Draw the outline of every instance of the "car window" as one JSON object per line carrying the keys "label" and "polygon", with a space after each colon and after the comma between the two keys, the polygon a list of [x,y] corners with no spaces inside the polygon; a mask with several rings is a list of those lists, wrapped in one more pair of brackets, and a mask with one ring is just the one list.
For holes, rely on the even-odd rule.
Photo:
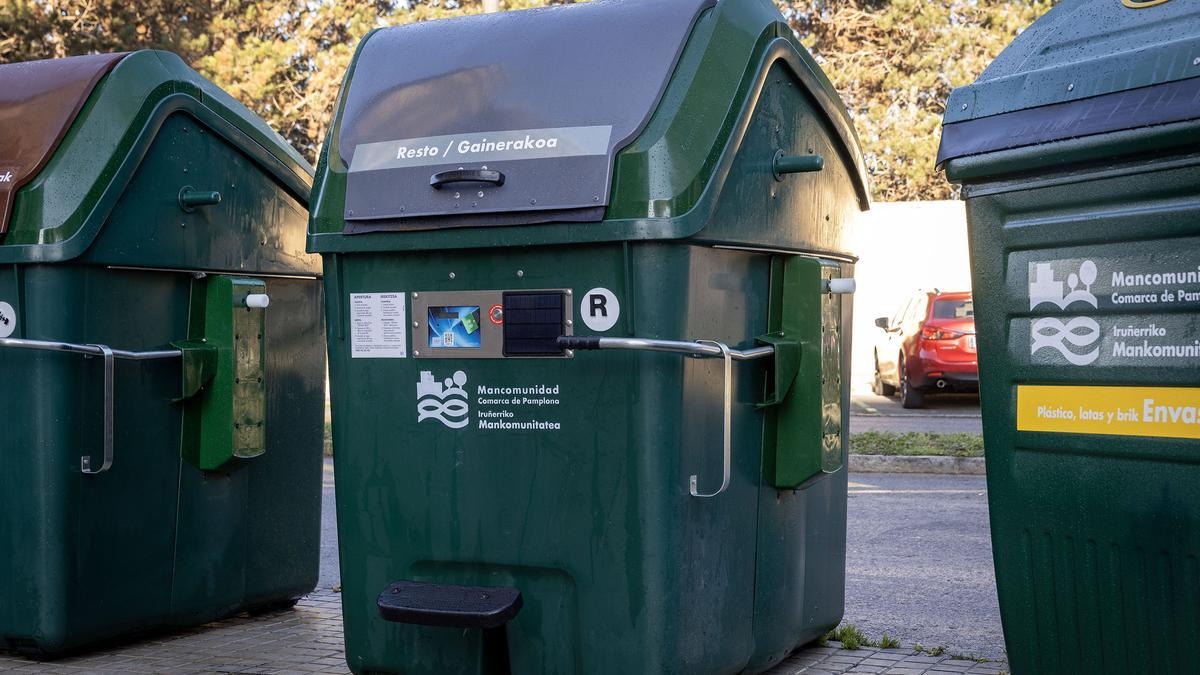
{"label": "car window", "polygon": [[910,298],[907,303],[902,306],[891,319],[889,326],[893,328],[900,325],[906,321],[908,317],[908,313],[914,300]]}
{"label": "car window", "polygon": [[914,322],[920,322],[924,320],[927,313],[928,301],[928,297],[926,294],[922,294],[917,298],[915,299],[912,307],[910,320]]}
{"label": "car window", "polygon": [[940,299],[934,302],[933,317],[940,319],[960,319],[973,318],[973,299]]}

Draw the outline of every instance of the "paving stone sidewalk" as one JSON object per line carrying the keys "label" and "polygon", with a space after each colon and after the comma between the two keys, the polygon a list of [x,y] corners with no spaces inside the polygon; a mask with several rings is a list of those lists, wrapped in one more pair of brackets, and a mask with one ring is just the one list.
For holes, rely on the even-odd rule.
{"label": "paving stone sidewalk", "polygon": [[[303,599],[294,610],[249,617],[244,615],[213,623],[197,629],[153,637],[106,650],[46,663],[0,652],[0,672],[113,675],[189,673],[255,675],[302,673],[350,673],[344,661],[340,596],[325,590]],[[972,674],[994,675],[1008,671],[1003,662],[977,662],[916,654],[907,649],[869,649],[845,650],[832,643],[825,647],[811,647],[794,653],[766,675],[828,675],[838,673],[875,673],[899,675]]]}

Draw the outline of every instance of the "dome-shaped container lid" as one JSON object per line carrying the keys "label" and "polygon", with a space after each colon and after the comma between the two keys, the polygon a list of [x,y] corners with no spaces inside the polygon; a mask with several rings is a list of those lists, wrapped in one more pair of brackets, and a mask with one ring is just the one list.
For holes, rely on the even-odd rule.
{"label": "dome-shaped container lid", "polygon": [[1200,4],[1192,0],[1064,0],[1016,38],[973,84],[954,90],[947,103],[938,165],[959,157],[1200,118]]}

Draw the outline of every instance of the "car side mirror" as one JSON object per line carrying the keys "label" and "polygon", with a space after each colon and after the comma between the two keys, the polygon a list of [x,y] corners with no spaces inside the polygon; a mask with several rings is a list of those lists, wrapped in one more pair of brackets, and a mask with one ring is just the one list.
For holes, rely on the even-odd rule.
{"label": "car side mirror", "polygon": [[880,317],[876,318],[874,322],[877,327],[882,329],[887,330],[888,326],[888,321],[887,317]]}

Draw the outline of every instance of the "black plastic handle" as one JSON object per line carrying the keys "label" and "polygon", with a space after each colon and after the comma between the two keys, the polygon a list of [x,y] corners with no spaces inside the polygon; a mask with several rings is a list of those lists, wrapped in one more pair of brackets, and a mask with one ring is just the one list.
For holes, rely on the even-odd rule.
{"label": "black plastic handle", "polygon": [[445,185],[462,182],[470,182],[489,183],[498,187],[504,185],[505,177],[503,173],[497,170],[475,169],[457,169],[439,172],[432,175],[430,179],[430,185],[435,189],[440,189]]}
{"label": "black plastic handle", "polygon": [[600,338],[597,336],[559,336],[556,341],[558,347],[562,349],[583,350],[588,350],[599,349],[599,342]]}

